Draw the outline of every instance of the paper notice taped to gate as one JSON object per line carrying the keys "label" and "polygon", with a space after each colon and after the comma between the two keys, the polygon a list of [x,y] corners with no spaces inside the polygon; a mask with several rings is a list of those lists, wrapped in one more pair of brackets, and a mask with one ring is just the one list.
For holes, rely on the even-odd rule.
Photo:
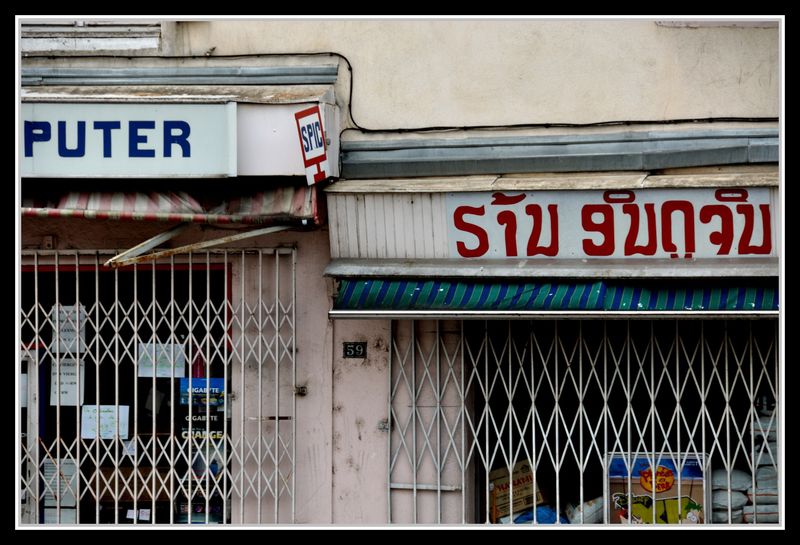
{"label": "paper notice taped to gate", "polygon": [[43,460],[43,481],[45,490],[44,501],[45,506],[75,507],[76,503],[76,497],[75,493],[78,486],[78,479],[76,475],[76,466],[73,460],[62,458],[57,465],[52,459],[47,459]]}
{"label": "paper notice taped to gate", "polygon": [[49,348],[52,353],[81,353],[86,352],[86,327],[87,313],[84,305],[64,305],[58,304],[51,308],[49,317],[53,325],[53,335]]}
{"label": "paper notice taped to gate", "polygon": [[80,371],[78,375],[78,368],[77,361],[73,358],[63,357],[57,360],[51,362],[50,406],[71,406],[82,405],[84,401],[85,367],[83,360],[80,363]]}
{"label": "paper notice taped to gate", "polygon": [[100,405],[98,417],[98,405],[83,405],[81,413],[81,438],[88,439],[95,439],[98,435],[102,439],[112,439],[116,437],[119,432],[119,438],[124,439],[128,439],[129,406],[125,405],[116,406],[114,405]]}
{"label": "paper notice taped to gate", "polygon": [[184,345],[179,343],[139,343],[137,356],[138,368],[138,377],[153,377],[154,369],[155,368],[155,377],[185,377],[186,358]]}

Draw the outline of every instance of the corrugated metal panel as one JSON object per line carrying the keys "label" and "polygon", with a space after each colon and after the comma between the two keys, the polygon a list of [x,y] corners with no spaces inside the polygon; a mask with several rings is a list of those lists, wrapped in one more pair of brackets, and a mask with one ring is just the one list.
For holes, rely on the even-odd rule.
{"label": "corrugated metal panel", "polygon": [[345,178],[358,178],[466,175],[527,172],[565,172],[629,170],[768,162],[777,160],[778,128],[752,128],[685,131],[629,131],[624,133],[481,138],[373,140],[346,141],[342,146],[342,173]]}
{"label": "corrugated metal panel", "polygon": [[280,86],[272,85],[244,86],[238,85],[167,85],[135,85],[61,86],[26,88],[21,89],[21,98],[23,102],[59,102],[82,103],[86,102],[121,103],[129,102],[166,103],[225,103],[230,102],[272,104],[290,104],[312,102],[334,103],[333,88],[328,85],[284,85]]}
{"label": "corrugated metal panel", "polygon": [[447,256],[447,232],[444,194],[332,194],[328,196],[331,254],[332,258],[349,257],[368,259],[399,258],[442,258]]}

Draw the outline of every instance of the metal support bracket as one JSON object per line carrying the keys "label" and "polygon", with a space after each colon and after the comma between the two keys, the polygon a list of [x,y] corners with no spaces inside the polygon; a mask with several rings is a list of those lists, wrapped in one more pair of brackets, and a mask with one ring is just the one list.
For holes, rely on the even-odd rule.
{"label": "metal support bracket", "polygon": [[227,236],[215,239],[195,243],[175,248],[149,254],[136,256],[125,259],[120,259],[123,255],[127,254],[138,247],[132,249],[108,260],[105,265],[115,268],[121,267],[137,263],[155,260],[163,257],[167,257],[206,248],[267,234],[278,232],[289,229],[289,226],[272,226]]}

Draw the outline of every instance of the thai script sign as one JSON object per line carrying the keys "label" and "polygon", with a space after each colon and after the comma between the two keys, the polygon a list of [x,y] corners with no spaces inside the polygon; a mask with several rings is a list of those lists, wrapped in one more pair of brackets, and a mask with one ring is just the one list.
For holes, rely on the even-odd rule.
{"label": "thai script sign", "polygon": [[606,258],[655,258],[666,259],[774,257],[776,253],[775,207],[769,187],[752,188],[654,189],[642,190],[498,192],[449,193],[446,199],[448,226],[448,250],[451,257],[478,259],[517,258],[560,258],[583,259]]}

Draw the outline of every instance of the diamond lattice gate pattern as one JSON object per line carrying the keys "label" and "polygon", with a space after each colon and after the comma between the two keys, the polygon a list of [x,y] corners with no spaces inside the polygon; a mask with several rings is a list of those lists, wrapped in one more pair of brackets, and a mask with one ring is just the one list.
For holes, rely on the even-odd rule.
{"label": "diamond lattice gate pattern", "polygon": [[21,522],[30,524],[101,523],[118,524],[251,523],[293,522],[294,518],[295,446],[295,252],[294,248],[197,252],[115,270],[101,265],[112,255],[97,251],[23,252],[21,279],[21,390],[25,393],[20,418]]}
{"label": "diamond lattice gate pattern", "polygon": [[398,321],[393,323],[389,481],[390,519],[400,523],[526,523],[530,524],[649,523],[778,523],[778,345],[776,320],[634,320],[436,321]]}

